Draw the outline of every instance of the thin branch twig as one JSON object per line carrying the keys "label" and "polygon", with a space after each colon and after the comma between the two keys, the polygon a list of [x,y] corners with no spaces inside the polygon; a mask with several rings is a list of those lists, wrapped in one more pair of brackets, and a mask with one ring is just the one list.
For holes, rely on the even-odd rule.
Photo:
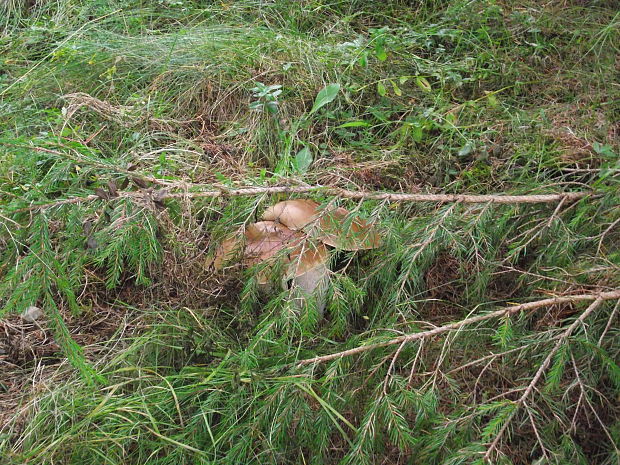
{"label": "thin branch twig", "polygon": [[[185,192],[170,192],[166,189],[149,189],[138,191],[119,193],[118,198],[139,198],[151,196],[159,201],[174,198],[188,199],[245,196],[256,196],[270,194],[280,194],[319,193],[337,196],[343,198],[369,200],[383,200],[391,202],[423,202],[446,203],[470,203],[519,204],[550,203],[560,201],[571,201],[581,199],[593,194],[588,192],[572,192],[553,194],[513,195],[492,194],[488,195],[392,193],[387,192],[353,191],[331,186],[314,185],[316,186],[283,186],[261,187],[245,187],[232,189],[222,186],[214,186],[216,190]],[[92,201],[98,199],[98,195],[88,195],[59,200],[54,202],[43,204],[33,205],[17,211],[25,211],[40,210],[68,204],[73,204]],[[183,181],[182,185],[176,186],[169,184],[168,188],[182,187],[186,189],[192,185]]]}
{"label": "thin branch twig", "polygon": [[598,341],[598,345],[601,346],[605,337],[607,333],[611,327],[616,316],[617,316],[618,312],[620,309],[620,299],[616,304],[612,313],[609,318],[605,328],[602,333]]}
{"label": "thin branch twig", "polygon": [[598,245],[597,250],[597,254],[600,254],[600,251],[602,247],[605,237],[614,227],[620,223],[620,218],[618,218],[612,223],[610,225],[601,235]]}
{"label": "thin branch twig", "polygon": [[316,363],[322,363],[331,360],[341,358],[392,345],[406,343],[419,339],[423,339],[444,333],[453,330],[458,329],[466,325],[476,323],[495,318],[512,315],[518,312],[532,310],[556,304],[569,303],[573,303],[583,301],[600,301],[615,299],[620,299],[620,289],[596,294],[583,294],[555,297],[527,303],[505,307],[493,312],[473,317],[457,322],[438,327],[431,330],[400,336],[387,341],[358,347],[351,349],[327,355],[314,357],[296,362],[296,366],[301,366]]}

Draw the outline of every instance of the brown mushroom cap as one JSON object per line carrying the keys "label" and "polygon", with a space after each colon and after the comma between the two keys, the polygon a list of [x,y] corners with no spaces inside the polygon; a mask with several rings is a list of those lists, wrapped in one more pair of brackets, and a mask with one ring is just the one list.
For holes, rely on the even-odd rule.
{"label": "brown mushroom cap", "polygon": [[250,241],[258,240],[263,238],[272,237],[278,237],[283,239],[281,240],[286,240],[295,234],[294,232],[284,225],[273,221],[261,221],[248,225],[244,234],[247,240]]}
{"label": "brown mushroom cap", "polygon": [[[271,268],[277,264],[276,260],[281,260],[282,264],[286,265],[285,274],[289,279],[297,277],[319,266],[326,266],[329,256],[328,251],[324,244],[309,240],[303,232],[296,232],[276,223],[269,224],[257,224],[253,227],[267,231],[267,234],[247,243],[244,255],[244,264],[250,266],[266,262],[266,267],[258,273],[257,278],[260,285],[268,281]],[[277,255],[284,250],[288,250],[287,254]],[[259,222],[263,223],[272,223],[270,222]]]}
{"label": "brown mushroom cap", "polygon": [[237,235],[228,238],[223,241],[216,253],[213,264],[216,269],[222,269],[223,265],[237,256],[243,255],[243,261],[245,265],[251,265],[268,259],[274,255],[292,241],[296,239],[295,232],[280,224],[273,222],[259,222],[249,225],[243,233],[238,232]]}
{"label": "brown mushroom cap", "polygon": [[[221,269],[226,261],[233,259],[237,255],[242,255],[242,265],[249,266],[264,264],[256,273],[257,283],[260,289],[266,290],[271,289],[271,276],[276,265],[280,264],[284,266],[284,280],[292,279],[292,290],[296,296],[294,300],[300,308],[311,294],[316,300],[318,314],[322,316],[326,301],[329,269],[328,265],[329,253],[327,248],[323,243],[312,240],[303,231],[294,231],[282,224],[272,221],[261,221],[249,225],[244,232],[224,240],[218,249],[214,261],[215,269]],[[304,201],[305,206],[310,206],[316,213],[317,204]],[[283,206],[280,212],[291,212],[287,206]],[[316,220],[314,212],[309,222],[302,220],[304,224]],[[279,253],[287,248],[287,253]]]}
{"label": "brown mushroom cap", "polygon": [[310,240],[307,240],[300,244],[291,252],[290,259],[290,263],[288,269],[288,276],[292,278],[299,276],[319,266],[325,266],[329,258],[329,253],[324,244],[315,242]]}
{"label": "brown mushroom cap", "polygon": [[[268,243],[264,247],[265,252],[255,256],[246,255],[245,264],[249,266],[265,263],[265,267],[260,270],[257,275],[258,284],[266,284],[270,279],[270,275],[273,274],[273,268],[277,263],[278,258],[284,266],[284,279],[291,279],[301,276],[314,269],[320,267],[326,267],[329,256],[327,249],[323,243],[315,244],[301,238],[294,242],[282,245],[277,248]],[[286,248],[290,248],[289,254],[284,255],[276,255],[282,250]],[[262,247],[258,247],[263,251]]]}
{"label": "brown mushroom cap", "polygon": [[221,270],[226,262],[233,260],[242,250],[242,239],[238,237],[231,237],[226,239],[221,243],[216,252],[215,256],[213,260],[213,265],[217,270]]}
{"label": "brown mushroom cap", "polygon": [[[312,232],[315,237],[330,246],[346,250],[356,250],[377,248],[381,242],[379,235],[372,226],[361,218],[346,219],[350,214],[345,208],[338,208],[320,211],[318,203],[308,199],[296,199],[280,202],[267,209],[262,217],[263,220],[276,221],[293,230],[305,229],[307,231]],[[313,224],[319,218],[318,228]]]}
{"label": "brown mushroom cap", "polygon": [[[293,231],[278,223],[264,221],[250,225],[246,231],[246,235],[253,238],[246,243],[244,255],[244,265],[249,266],[265,263],[267,265],[256,275],[260,285],[268,282],[270,272],[278,259],[285,267],[285,274],[289,279],[300,276],[319,266],[325,267],[329,256],[327,249],[324,244],[309,240],[303,232]],[[279,254],[284,250],[288,250],[288,254]]]}
{"label": "brown mushroom cap", "polygon": [[[327,252],[323,244],[311,244],[306,240],[306,235],[300,231],[293,231],[281,224],[271,221],[263,221],[250,224],[242,234],[224,240],[218,249],[213,263],[216,269],[222,269],[224,263],[233,259],[237,256],[241,256],[243,266],[251,266],[263,263],[266,266],[257,273],[258,284],[264,284],[268,283],[272,268],[276,265],[279,259],[286,267],[286,274],[293,277],[310,269],[318,263],[325,262],[327,258]],[[288,254],[278,254],[285,249],[289,249]]]}
{"label": "brown mushroom cap", "polygon": [[261,221],[248,226],[245,233],[247,241],[244,253],[244,259],[249,266],[269,259],[285,248],[293,247],[303,239],[303,234],[291,230],[281,224],[270,221]]}
{"label": "brown mushroom cap", "polygon": [[262,216],[262,220],[273,221],[277,221],[283,224],[293,230],[298,230],[311,223],[317,218],[319,204],[311,200],[305,199],[297,199],[280,202],[267,209]]}

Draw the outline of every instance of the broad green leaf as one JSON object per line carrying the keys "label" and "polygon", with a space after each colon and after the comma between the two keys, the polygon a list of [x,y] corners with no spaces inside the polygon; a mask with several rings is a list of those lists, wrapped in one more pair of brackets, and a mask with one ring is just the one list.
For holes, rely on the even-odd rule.
{"label": "broad green leaf", "polygon": [[384,45],[383,41],[377,41],[375,44],[375,53],[378,60],[382,61],[386,61],[388,56],[386,51]]}
{"label": "broad green leaf", "polygon": [[402,96],[402,91],[394,81],[390,81],[392,85],[394,92],[397,96]]}
{"label": "broad green leaf", "polygon": [[416,83],[420,89],[421,89],[426,92],[431,92],[432,89],[430,84],[426,78],[419,76],[417,77],[416,78]]}
{"label": "broad green leaf", "polygon": [[296,154],[294,163],[297,171],[301,173],[305,173],[311,164],[313,160],[312,153],[308,147],[304,147]]}
{"label": "broad green leaf", "polygon": [[377,85],[377,91],[380,96],[384,96],[387,94],[387,90],[385,86],[382,82],[378,82]]}
{"label": "broad green leaf", "polygon": [[278,106],[277,102],[274,101],[270,101],[265,104],[265,108],[271,113],[274,114],[278,113]]}
{"label": "broad green leaf", "polygon": [[359,121],[353,121],[341,124],[342,125],[337,126],[337,128],[361,127],[369,127],[370,125],[371,124],[365,121],[357,120]]}
{"label": "broad green leaf", "polygon": [[311,115],[321,108],[334,100],[339,92],[340,88],[340,85],[336,83],[330,84],[325,87],[318,93],[313,106],[310,112]]}
{"label": "broad green leaf", "polygon": [[358,60],[358,64],[363,67],[367,67],[368,65],[368,52],[363,52],[359,58]]}

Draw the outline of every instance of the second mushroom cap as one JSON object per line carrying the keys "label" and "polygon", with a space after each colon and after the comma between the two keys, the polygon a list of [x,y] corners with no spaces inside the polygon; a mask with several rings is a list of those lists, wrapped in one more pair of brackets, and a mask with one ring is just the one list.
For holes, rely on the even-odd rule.
{"label": "second mushroom cap", "polygon": [[262,216],[262,220],[276,221],[294,230],[304,229],[318,239],[328,245],[345,250],[356,250],[376,248],[381,242],[379,235],[373,226],[360,218],[349,218],[350,212],[343,208],[319,209],[319,204],[311,200],[305,199],[297,199],[280,202],[268,208]]}

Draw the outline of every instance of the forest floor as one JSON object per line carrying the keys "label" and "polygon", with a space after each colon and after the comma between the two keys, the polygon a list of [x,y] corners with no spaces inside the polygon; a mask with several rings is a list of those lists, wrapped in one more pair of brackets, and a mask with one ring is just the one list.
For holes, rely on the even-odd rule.
{"label": "forest floor", "polygon": [[[620,464],[620,331],[620,15],[617,1],[383,0],[238,0],[205,2],[189,0],[56,0],[32,2],[12,0],[0,4],[0,455],[2,464],[401,464]],[[300,309],[292,284],[279,285],[292,251],[285,248],[277,265],[231,260],[219,268],[213,262],[224,240],[247,229],[270,206],[293,197],[348,209],[342,231],[369,223],[380,238],[369,251],[324,246],[309,233],[303,242],[325,251],[329,273],[324,296],[312,295]],[[494,197],[415,198],[409,194],[490,195]],[[27,322],[21,315],[31,306],[42,308],[42,317]],[[267,270],[273,286],[267,290],[259,281]],[[552,195],[530,203],[528,196]]]}

